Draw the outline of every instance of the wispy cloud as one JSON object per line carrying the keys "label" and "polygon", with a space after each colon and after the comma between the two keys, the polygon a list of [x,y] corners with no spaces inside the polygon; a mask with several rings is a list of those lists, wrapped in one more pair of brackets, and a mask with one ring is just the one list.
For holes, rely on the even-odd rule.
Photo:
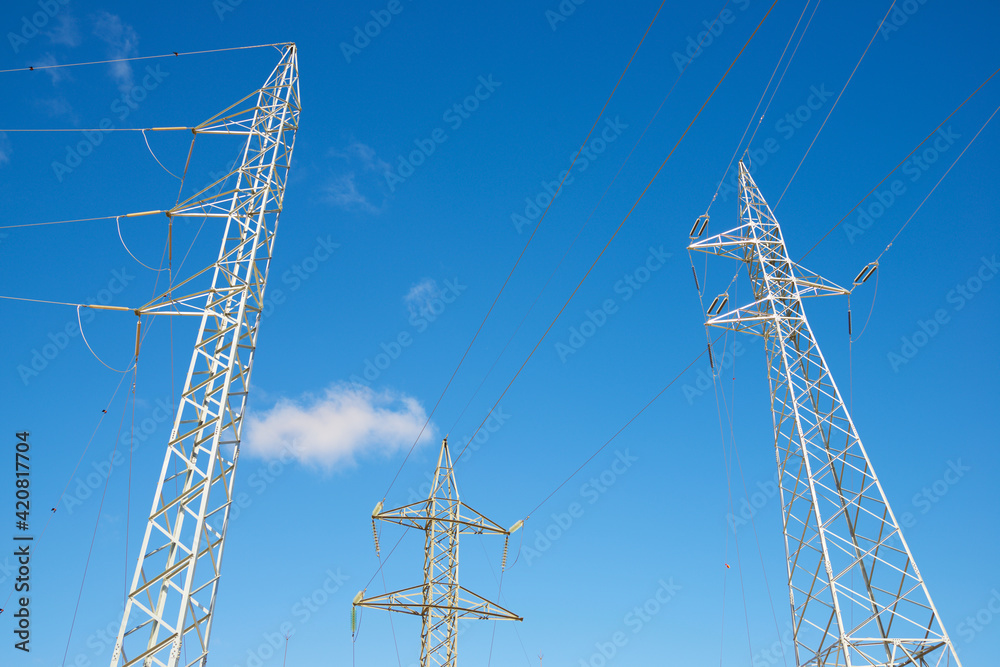
{"label": "wispy cloud", "polygon": [[[340,169],[327,183],[323,188],[324,197],[329,203],[349,211],[361,211],[375,216],[385,209],[386,201],[383,192],[381,204],[377,205],[363,191],[381,191],[384,172],[390,168],[388,163],[378,157],[373,148],[357,140],[352,140],[342,149],[332,149],[328,151],[329,156],[343,162],[347,170]],[[362,182],[359,189],[359,178]]]}
{"label": "wispy cloud", "polygon": [[440,297],[442,293],[435,280],[429,278],[425,278],[412,286],[409,291],[405,296],[404,299],[411,316],[425,316],[431,312],[430,307],[432,301]]}
{"label": "wispy cloud", "polygon": [[[123,22],[120,16],[104,11],[94,17],[93,34],[106,43],[107,47],[107,55],[109,59],[127,58],[137,55],[138,35],[132,26]],[[126,93],[131,90],[134,81],[132,67],[128,62],[117,62],[110,65],[110,74],[117,84],[121,92]]]}
{"label": "wispy cloud", "polygon": [[[307,395],[297,399],[280,398],[271,409],[249,414],[242,446],[248,453],[267,458],[277,458],[289,452],[300,462],[322,466],[329,469],[354,465],[358,457],[372,455],[386,456],[410,446],[416,438],[427,417],[424,409],[415,398],[386,390],[378,392],[361,385],[337,383],[326,389],[321,396]],[[429,441],[433,436],[434,425],[429,425],[421,437],[421,442]]]}
{"label": "wispy cloud", "polygon": [[7,134],[0,132],[0,167],[10,162],[10,157],[12,150]]}
{"label": "wispy cloud", "polygon": [[390,169],[390,165],[385,161],[378,157],[375,150],[371,147],[357,140],[353,140],[346,146],[344,154],[358,158],[362,163],[366,171],[375,171],[381,174]]}
{"label": "wispy cloud", "polygon": [[67,69],[51,67],[58,64],[56,57],[52,54],[47,52],[44,55],[31,64],[35,67],[49,67],[48,69],[43,70],[50,78],[53,86],[65,80],[72,80]]}
{"label": "wispy cloud", "polygon": [[377,214],[382,211],[382,207],[376,206],[357,189],[355,172],[349,172],[332,178],[323,188],[324,197],[329,202],[343,209],[351,211],[359,210],[371,214]]}
{"label": "wispy cloud", "polygon": [[64,11],[55,17],[55,25],[52,30],[46,32],[45,34],[49,39],[52,44],[62,45],[70,47],[76,47],[81,43],[81,39],[76,18],[67,12]]}
{"label": "wispy cloud", "polygon": [[75,118],[72,107],[68,101],[62,96],[51,98],[40,98],[33,100],[33,104],[44,112],[47,116],[52,117],[67,115]]}

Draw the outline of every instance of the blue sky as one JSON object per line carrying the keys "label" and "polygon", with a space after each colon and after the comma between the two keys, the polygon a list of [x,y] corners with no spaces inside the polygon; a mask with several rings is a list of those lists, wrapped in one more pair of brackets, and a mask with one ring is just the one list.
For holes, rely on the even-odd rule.
{"label": "blue sky", "polygon": [[[659,3],[316,3],[219,0],[151,5],[52,0],[4,5],[0,69],[292,41],[298,43],[303,107],[254,369],[250,417],[210,651],[213,665],[279,665],[289,631],[287,664],[397,664],[414,665],[419,657],[419,622],[368,611],[352,647],[349,601],[377,571],[369,518],[518,256],[547,197],[595,120]],[[624,636],[606,664],[674,663],[778,666],[788,611],[763,345],[754,337],[730,337],[719,343],[741,466],[732,468],[731,495],[708,361],[700,359],[583,470],[535,512],[512,542],[501,602],[526,620],[497,626],[491,655],[497,664],[604,665],[601,648]],[[999,213],[992,204],[999,126],[989,124],[883,257],[879,276],[851,296],[855,338],[869,322],[850,355],[845,298],[811,299],[806,311],[898,518],[945,623],[966,665],[986,664],[1000,637],[996,437]],[[704,349],[703,318],[685,250],[690,224],[706,209],[804,5],[780,1],[507,394],[456,472],[463,500],[504,526],[521,520]],[[108,475],[131,374],[108,408],[121,376],[101,365],[72,331],[77,317],[70,307],[3,300],[3,428],[32,433],[32,530],[49,521],[32,566],[32,653],[13,649],[12,600],[0,620],[0,662],[5,665],[106,664],[154,487],[195,330],[185,321],[152,325],[139,362],[134,418],[141,445]],[[419,496],[446,432],[457,451],[472,435],[763,16],[770,3],[740,0],[714,25],[721,3],[667,3],[599,122],[585,159],[577,163],[386,501],[400,505]],[[994,2],[912,1],[875,40],[776,210],[792,257],[800,257],[846,214],[848,219],[809,254],[806,266],[843,285],[879,254],[1000,103],[1000,81],[992,80],[857,211],[851,208],[1000,65],[994,32],[1000,9]],[[138,133],[76,130],[196,124],[260,86],[278,58],[271,48],[9,74],[0,130],[62,127],[71,133],[0,133],[2,226],[163,209],[174,204],[178,182],[154,161]],[[821,3],[751,145],[755,180],[774,207],[888,7],[888,3]],[[157,277],[125,252],[113,222],[105,221],[0,230],[2,295],[78,303],[100,300],[135,308],[148,300]],[[93,350],[112,367],[127,367],[134,338],[133,315],[102,312],[83,323]],[[462,545],[462,585],[495,599],[501,542],[470,537]],[[167,232],[162,215],[123,221],[122,236],[137,259],[157,267]],[[210,138],[198,141],[186,186],[205,186],[231,164],[237,145]],[[421,580],[421,540],[411,532],[385,566],[385,585],[401,589]],[[175,229],[176,248],[192,247],[186,271],[214,260],[218,235],[181,222]],[[149,144],[166,170],[182,170],[190,141],[184,133],[154,133]],[[463,661],[487,661],[493,624],[477,622],[460,636]],[[613,184],[608,188],[707,26],[715,28]],[[725,186],[711,207],[710,234],[737,226],[736,198]],[[525,314],[592,210],[593,215],[532,310]],[[13,461],[7,461],[0,496],[14,506]],[[736,269],[721,261],[708,265],[711,286]],[[96,537],[71,637],[70,630],[95,527]],[[280,457],[282,441],[299,442],[299,458]],[[366,41],[356,35],[379,17],[385,25]],[[402,534],[391,527],[382,532],[383,554]],[[0,557],[0,581],[9,589],[8,562]]]}

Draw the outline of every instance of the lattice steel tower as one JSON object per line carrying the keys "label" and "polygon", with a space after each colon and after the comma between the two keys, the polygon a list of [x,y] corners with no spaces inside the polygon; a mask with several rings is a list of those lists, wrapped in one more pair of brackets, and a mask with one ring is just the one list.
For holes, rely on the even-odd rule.
{"label": "lattice steel tower", "polygon": [[[793,263],[786,250],[779,225],[744,164],[739,163],[740,227],[693,243],[688,248],[745,261],[753,288],[754,303],[724,312],[725,294],[710,305],[707,325],[762,335],[765,341],[783,516],[789,590],[797,665],[815,667],[895,667],[961,665],[806,318],[802,298],[848,292]],[[707,221],[703,216],[692,231],[693,239],[701,235]]]}
{"label": "lattice steel tower", "polygon": [[[454,667],[457,663],[458,620],[462,618],[523,620],[513,613],[460,586],[458,582],[458,561],[459,534],[496,534],[508,537],[523,524],[519,521],[508,531],[460,501],[449,449],[445,438],[442,444],[428,499],[386,511],[380,501],[372,515],[373,531],[376,519],[422,530],[425,534],[424,559],[424,584],[368,598],[361,592],[355,597],[354,605],[422,616],[420,667],[444,666]],[[378,551],[377,532],[374,540]]]}
{"label": "lattice steel tower", "polygon": [[[268,273],[299,115],[297,56],[294,44],[281,45],[281,59],[262,88],[193,129],[194,134],[246,135],[241,162],[227,176],[166,212],[169,218],[185,216],[224,220],[225,226],[217,262],[137,311],[143,314],[200,316],[200,327],[175,418],[110,667],[135,665],[171,667],[206,663],[250,377]],[[211,285],[186,296],[173,296],[173,291],[201,276],[211,275]],[[221,184],[221,193],[211,194]]]}

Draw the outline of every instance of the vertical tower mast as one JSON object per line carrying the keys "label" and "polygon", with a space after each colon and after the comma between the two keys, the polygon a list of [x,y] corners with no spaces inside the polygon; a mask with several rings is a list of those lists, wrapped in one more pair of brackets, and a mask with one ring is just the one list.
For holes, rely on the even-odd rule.
{"label": "vertical tower mast", "polygon": [[506,530],[460,501],[449,448],[444,438],[428,498],[396,509],[383,510],[381,501],[376,507],[371,519],[385,521],[419,529],[425,532],[423,585],[413,587],[369,598],[363,598],[364,590],[354,599],[355,606],[375,608],[422,616],[420,667],[454,667],[457,663],[458,619],[463,618],[521,620],[518,616],[462,587],[458,584],[458,550],[460,534],[501,534],[507,537],[521,526],[519,521],[511,531]]}
{"label": "vertical tower mast", "polygon": [[168,292],[139,310],[144,314],[200,315],[200,327],[180,400],[112,658],[110,667],[205,665],[218,586],[245,407],[269,267],[299,115],[297,58],[294,43],[281,46],[281,59],[262,88],[195,128],[195,134],[246,135],[241,164],[220,181],[231,185],[218,194],[209,194],[216,183],[176,206],[166,215],[226,219],[218,260],[193,278],[211,273],[211,287],[180,298]]}
{"label": "vertical tower mast", "polygon": [[795,649],[798,666],[823,667],[931,667],[961,665],[810,327],[802,308],[802,298],[830,294],[847,294],[845,290],[800,267],[789,259],[778,223],[742,161],[739,165],[741,225],[734,230],[692,243],[688,248],[745,261],[753,288],[754,303],[727,312],[709,311],[708,325],[761,335],[765,340],[780,487]]}

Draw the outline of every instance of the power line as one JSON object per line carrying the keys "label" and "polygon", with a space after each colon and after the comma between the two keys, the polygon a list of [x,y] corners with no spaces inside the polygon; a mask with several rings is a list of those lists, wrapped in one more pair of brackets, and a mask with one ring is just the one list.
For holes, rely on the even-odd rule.
{"label": "power line", "polygon": [[164,58],[234,51],[259,48],[287,46],[292,42],[277,43],[245,46],[185,52],[173,52],[165,54],[146,56],[137,56],[95,61],[31,66],[25,67],[0,70],[0,74],[27,71],[34,71],[70,67],[104,64],[133,61]]}
{"label": "power line", "polygon": [[885,21],[888,17],[895,5],[895,0],[892,1],[889,8],[881,21],[851,73],[831,107],[812,140],[810,144],[778,199],[774,207],[775,210],[779,205],[784,196],[819,136],[823,130],[829,118],[832,114],[837,104],[846,90],[869,50],[877,35],[881,33]]}
{"label": "power line", "polygon": [[[626,157],[581,226],[559,261],[551,273],[489,369],[448,432],[454,432],[456,427],[507,349],[533,310],[589,223],[613,186],[659,114],[674,91],[679,82],[694,61],[688,60],[655,111]],[[730,2],[727,0],[714,19],[717,20]]]}
{"label": "power line", "polygon": [[863,197],[809,249],[803,254],[799,261],[806,257],[838,227],[900,167],[929,139],[988,83],[1000,71],[1000,67],[991,74],[960,104],[925,137],[896,165]]}
{"label": "power line", "polygon": [[558,195],[565,180],[569,175],[579,156],[610,103],[629,68],[664,5],[666,0],[662,0],[638,44],[619,77],[587,135],[560,181],[559,185],[535,226],[529,238],[510,271],[487,312],[437,400],[390,483],[384,495],[387,496],[445,395],[492,312],[509,281],[535,236],[548,211]]}
{"label": "power line", "polygon": [[599,254],[541,336],[499,397],[465,445],[456,459],[456,463],[491,415],[549,332],[593,270],[646,193],[653,184],[667,163],[733,68],[770,14],[778,0],[774,0],[753,32],[705,100],[670,151],[601,250]]}

